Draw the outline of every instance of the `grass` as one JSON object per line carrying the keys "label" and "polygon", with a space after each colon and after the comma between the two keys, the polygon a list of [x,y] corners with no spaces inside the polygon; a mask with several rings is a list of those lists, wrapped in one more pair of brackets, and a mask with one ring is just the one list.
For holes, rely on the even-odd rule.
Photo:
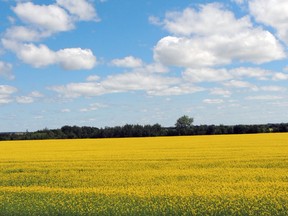
{"label": "grass", "polygon": [[174,137],[150,138],[106,139],[27,141],[0,142],[0,215],[121,215],[287,215],[288,209],[288,133],[278,134],[237,135],[215,136]]}

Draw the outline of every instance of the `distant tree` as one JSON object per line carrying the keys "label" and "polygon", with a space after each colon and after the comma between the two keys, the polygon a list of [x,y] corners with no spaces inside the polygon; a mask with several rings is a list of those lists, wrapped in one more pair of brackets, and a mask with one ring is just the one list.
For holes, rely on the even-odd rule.
{"label": "distant tree", "polygon": [[187,135],[192,132],[192,124],[194,120],[194,119],[186,115],[185,115],[181,117],[176,121],[175,126],[178,133],[178,135]]}
{"label": "distant tree", "polygon": [[245,125],[235,125],[233,128],[234,134],[245,134],[246,132],[247,126]]}
{"label": "distant tree", "polygon": [[158,124],[154,124],[151,129],[152,129],[150,136],[161,136],[162,134],[162,126],[161,125],[157,123]]}
{"label": "distant tree", "polygon": [[207,127],[206,134],[209,135],[214,135],[216,131],[216,126],[214,125],[210,125]]}

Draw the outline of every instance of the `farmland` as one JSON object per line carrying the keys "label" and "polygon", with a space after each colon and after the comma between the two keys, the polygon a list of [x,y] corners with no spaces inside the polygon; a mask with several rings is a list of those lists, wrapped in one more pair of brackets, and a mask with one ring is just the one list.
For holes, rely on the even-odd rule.
{"label": "farmland", "polygon": [[286,215],[288,211],[288,133],[279,134],[270,134],[207,136],[145,138],[99,139],[65,140],[18,141],[0,142],[0,215],[173,215]]}

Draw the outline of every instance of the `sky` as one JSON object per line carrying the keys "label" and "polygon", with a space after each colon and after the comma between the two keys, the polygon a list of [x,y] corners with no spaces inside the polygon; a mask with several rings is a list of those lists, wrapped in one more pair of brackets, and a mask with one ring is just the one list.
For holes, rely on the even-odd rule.
{"label": "sky", "polygon": [[226,0],[222,1],[198,0],[76,0],[0,0],[0,132],[41,130],[45,128],[54,129],[67,125],[106,127],[133,124],[153,124],[158,123],[164,126],[173,126],[180,116],[187,115],[194,118],[194,124],[226,124],[224,125],[275,123],[288,122],[288,51],[288,0]]}

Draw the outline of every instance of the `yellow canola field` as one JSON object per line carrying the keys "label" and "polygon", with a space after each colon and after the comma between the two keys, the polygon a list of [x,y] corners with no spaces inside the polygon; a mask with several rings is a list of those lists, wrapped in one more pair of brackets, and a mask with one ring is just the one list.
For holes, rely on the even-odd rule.
{"label": "yellow canola field", "polygon": [[0,142],[0,215],[173,215],[288,215],[288,133],[276,134],[237,135],[213,136],[138,138],[116,139],[49,140],[43,141],[18,141]]}

